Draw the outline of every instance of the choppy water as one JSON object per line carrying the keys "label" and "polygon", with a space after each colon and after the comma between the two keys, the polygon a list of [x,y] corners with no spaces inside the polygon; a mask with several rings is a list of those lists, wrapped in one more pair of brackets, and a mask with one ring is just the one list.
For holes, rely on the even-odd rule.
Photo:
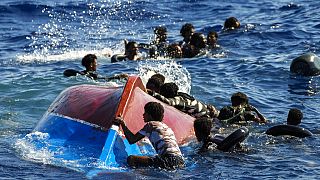
{"label": "choppy water", "polygon": [[[106,0],[84,1],[25,1],[3,0],[0,3],[0,126],[0,177],[6,179],[85,179],[87,174],[78,171],[76,162],[65,162],[59,165],[68,167],[53,166],[55,159],[50,158],[50,152],[34,150],[23,138],[32,130],[56,96],[64,89],[73,85],[85,83],[111,85],[104,82],[97,82],[81,77],[67,79],[61,75],[66,68],[81,69],[80,60],[86,53],[94,53],[98,55],[99,73],[108,75],[122,73],[146,75],[147,70],[161,69],[170,80],[180,81],[180,87],[202,101],[214,104],[219,108],[230,103],[231,94],[238,91],[245,92],[250,98],[250,102],[258,108],[272,123],[265,125],[252,124],[249,128],[251,133],[245,144],[248,150],[244,152],[224,153],[217,151],[201,156],[193,150],[199,146],[193,142],[181,148],[187,159],[187,168],[171,172],[149,169],[138,169],[123,173],[106,173],[94,178],[101,179],[115,178],[126,179],[158,178],[185,179],[318,179],[320,172],[319,150],[320,82],[320,77],[300,77],[289,74],[290,62],[296,57],[309,51],[319,55],[320,2],[316,0],[243,1],[177,0],[172,1],[164,0],[126,1]],[[153,36],[152,28],[159,25],[167,25],[170,42],[182,40],[178,33],[185,22],[192,22],[198,31],[206,33],[212,29],[219,32],[219,43],[221,48],[203,57],[173,61],[165,61],[123,62],[111,64],[110,58],[102,55],[107,52],[118,53],[123,51],[123,39],[135,40],[139,42],[149,42]],[[300,139],[291,138],[287,139],[267,137],[263,132],[274,124],[282,123],[286,118],[288,110],[295,106],[304,112],[303,125],[315,134],[312,138]],[[242,29],[232,32],[221,32],[223,21],[230,16],[235,16],[241,21]]]}

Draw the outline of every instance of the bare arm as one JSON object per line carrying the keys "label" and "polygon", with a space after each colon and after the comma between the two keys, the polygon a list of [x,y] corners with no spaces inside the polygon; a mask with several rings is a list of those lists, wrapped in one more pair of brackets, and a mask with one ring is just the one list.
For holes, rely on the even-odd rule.
{"label": "bare arm", "polygon": [[139,133],[134,134],[130,131],[121,117],[118,117],[114,119],[114,123],[116,124],[120,124],[124,132],[125,136],[130,144],[133,144],[137,142],[143,138],[144,138],[144,136],[138,132]]}
{"label": "bare arm", "polygon": [[254,111],[257,115],[259,119],[258,118],[257,122],[262,123],[266,123],[267,121],[267,119],[259,112],[257,108],[251,105],[248,105],[247,109],[248,107],[250,111]]}

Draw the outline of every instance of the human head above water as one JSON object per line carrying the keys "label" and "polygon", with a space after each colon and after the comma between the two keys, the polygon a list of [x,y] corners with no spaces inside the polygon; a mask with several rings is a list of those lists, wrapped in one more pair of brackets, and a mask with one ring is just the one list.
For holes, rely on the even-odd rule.
{"label": "human head above water", "polygon": [[167,38],[167,28],[163,26],[159,26],[155,28],[154,31],[155,34],[157,39],[158,39],[159,42],[165,42]]}
{"label": "human head above water", "polygon": [[186,39],[190,39],[191,35],[193,34],[195,30],[194,26],[190,23],[187,23],[183,25],[180,31],[181,36],[182,36]]}
{"label": "human head above water", "polygon": [[290,108],[287,119],[287,124],[290,125],[298,125],[300,124],[303,117],[303,113],[298,109],[296,108],[292,108],[291,110]]}
{"label": "human head above water", "polygon": [[144,107],[144,114],[145,122],[152,121],[160,121],[160,123],[163,119],[164,113],[164,109],[162,105],[160,103],[156,102],[148,102]]}
{"label": "human head above water", "polygon": [[206,37],[202,34],[204,33],[194,33],[191,37],[190,41],[190,45],[194,45],[197,48],[202,49],[200,48],[205,48],[206,46]]}
{"label": "human head above water", "polygon": [[224,23],[224,29],[227,30],[237,29],[240,28],[240,21],[236,18],[234,17],[230,17],[226,19]]}
{"label": "human head above water", "polygon": [[196,137],[199,142],[203,141],[209,137],[210,135],[211,130],[212,126],[212,120],[210,118],[206,117],[198,117],[194,122],[194,129]]}
{"label": "human head above water", "polygon": [[97,57],[97,56],[93,54],[89,54],[85,55],[82,59],[82,66],[84,66],[85,67],[87,71],[96,71],[97,61],[96,63]]}
{"label": "human head above water", "polygon": [[149,78],[159,78],[162,82],[163,84],[165,81],[165,76],[159,73],[157,73],[153,75]]}
{"label": "human head above water", "polygon": [[152,77],[154,78],[149,78],[148,82],[146,84],[146,88],[156,92],[159,93],[160,93],[160,88],[163,84],[163,82],[160,78],[156,77]]}
{"label": "human head above water", "polygon": [[177,95],[179,88],[175,83],[171,82],[169,83],[164,83],[160,88],[160,94],[167,98],[174,98],[176,95],[177,97]]}
{"label": "human head above water", "polygon": [[125,46],[125,56],[126,54],[131,61],[133,57],[137,55],[138,55],[139,50],[138,48],[138,44],[134,41],[130,41],[126,43]]}
{"label": "human head above water", "polygon": [[210,31],[207,36],[207,44],[210,46],[216,46],[218,37],[218,33],[214,31]]}
{"label": "human head above water", "polygon": [[236,92],[238,93],[234,93],[231,97],[231,100],[232,106],[236,106],[248,104],[248,99],[247,95],[241,92]]}

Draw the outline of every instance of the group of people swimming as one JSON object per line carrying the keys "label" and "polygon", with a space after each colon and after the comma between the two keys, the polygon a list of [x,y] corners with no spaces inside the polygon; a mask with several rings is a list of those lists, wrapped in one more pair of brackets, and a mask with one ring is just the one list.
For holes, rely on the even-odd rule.
{"label": "group of people swimming", "polygon": [[[249,103],[249,99],[247,95],[241,92],[234,93],[231,97],[231,105],[226,106],[218,110],[214,105],[208,104],[196,99],[192,95],[179,91],[179,87],[175,83],[171,82],[165,83],[165,77],[161,74],[157,73],[150,78],[146,84],[147,93],[162,102],[172,106],[181,111],[195,118],[194,125],[195,134],[198,141],[201,145],[200,152],[208,151],[210,149],[219,147],[224,138],[217,134],[221,127],[225,127],[231,124],[240,124],[244,122],[248,122],[267,123],[267,120],[261,112],[255,107]],[[146,124],[142,129],[135,134],[130,131],[121,117],[116,117],[113,122],[122,127],[125,136],[130,144],[136,143],[144,137],[148,137],[157,153],[155,157],[130,155],[127,160],[129,166],[135,167],[146,166],[152,166],[173,169],[184,166],[184,159],[174,135],[173,131],[166,124],[162,122],[163,118],[164,108],[160,103],[154,102],[150,102],[145,105],[143,117]],[[155,58],[161,56],[173,58],[188,57],[196,56],[202,48],[207,48],[210,40],[210,47],[216,47],[218,36],[216,32],[212,32],[208,33],[206,44],[202,33],[195,33],[192,24],[186,23],[181,29],[180,33],[185,38],[181,42],[168,45],[166,41],[167,34],[166,27],[159,27],[155,29],[156,39],[151,45],[143,45],[149,49],[150,57]],[[82,64],[86,69],[82,71],[70,70],[66,70],[63,75],[68,76],[83,75],[95,80],[102,79],[107,80],[128,78],[128,74],[122,74],[109,77],[103,77],[97,74],[97,57],[93,54],[88,54],[82,58]],[[114,62],[121,60],[139,60],[138,53],[139,44],[135,42],[125,42],[126,50],[125,55],[120,57],[112,57]],[[301,122],[303,115],[300,109],[290,109],[287,119],[287,124],[291,126],[298,126]],[[232,17],[227,19],[224,25],[225,29],[232,29],[239,28],[240,24],[237,19]],[[232,148],[236,148],[241,147],[240,144],[248,135],[249,131],[244,127],[242,129],[245,133]]]}
{"label": "group of people swimming", "polygon": [[[111,62],[115,62],[129,60],[140,60],[144,59],[140,54],[139,48],[140,49],[147,51],[149,59],[156,59],[159,57],[171,59],[182,58],[190,58],[206,54],[206,50],[210,50],[218,47],[217,40],[218,42],[218,33],[214,31],[210,31],[206,37],[203,33],[195,31],[195,27],[191,23],[187,23],[182,26],[180,30],[180,34],[183,38],[183,41],[177,42],[169,43],[167,37],[167,28],[163,26],[159,26],[154,29],[155,39],[149,44],[142,43],[138,43],[134,41],[124,41],[125,47],[125,54],[116,54],[111,57]],[[240,28],[240,21],[234,17],[230,17],[225,20],[224,25],[224,30],[229,30],[236,29]]]}
{"label": "group of people swimming", "polygon": [[[225,127],[231,124],[241,124],[245,122],[267,123],[267,119],[259,112],[257,108],[250,104],[247,95],[241,92],[234,93],[231,97],[231,105],[226,106],[218,110],[212,105],[200,101],[188,94],[183,92],[179,92],[178,86],[172,82],[165,83],[165,77],[158,73],[150,77],[146,85],[147,93],[164,103],[173,106],[177,109],[195,118],[194,125],[194,131],[198,142],[202,144],[198,152],[205,152],[211,149],[217,149],[227,151],[231,148],[241,148],[240,143],[248,136],[249,132],[247,128],[241,127],[239,130],[243,131],[242,136],[236,137],[234,144],[227,144],[228,148],[222,147],[225,138],[217,133],[220,128]],[[184,159],[176,140],[173,131],[166,124],[162,122],[163,118],[163,107],[160,103],[154,102],[150,102],[145,105],[145,111],[143,115],[145,126],[135,134],[130,131],[121,117],[115,118],[114,122],[122,127],[125,135],[130,144],[134,143],[145,137],[149,138],[157,153],[157,156],[142,156],[130,155],[127,160],[130,167],[143,167],[147,166],[160,167],[169,169],[173,169],[184,166]],[[299,109],[294,108],[289,111],[286,123],[290,126],[298,126],[301,122],[303,115]]]}

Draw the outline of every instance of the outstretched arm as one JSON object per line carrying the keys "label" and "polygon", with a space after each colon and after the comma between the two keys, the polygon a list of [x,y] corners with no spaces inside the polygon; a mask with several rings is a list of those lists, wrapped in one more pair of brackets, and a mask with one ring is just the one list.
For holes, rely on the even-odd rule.
{"label": "outstretched arm", "polygon": [[134,134],[129,130],[124,121],[123,118],[119,117],[115,118],[113,122],[116,124],[120,124],[124,132],[125,136],[130,144],[133,144],[137,142],[143,138],[144,138],[144,136],[138,132],[139,133]]}
{"label": "outstretched arm", "polygon": [[251,105],[249,105],[245,108],[256,113],[258,117],[258,119],[256,119],[257,122],[262,123],[266,123],[267,121],[267,119],[259,112],[257,108]]}

